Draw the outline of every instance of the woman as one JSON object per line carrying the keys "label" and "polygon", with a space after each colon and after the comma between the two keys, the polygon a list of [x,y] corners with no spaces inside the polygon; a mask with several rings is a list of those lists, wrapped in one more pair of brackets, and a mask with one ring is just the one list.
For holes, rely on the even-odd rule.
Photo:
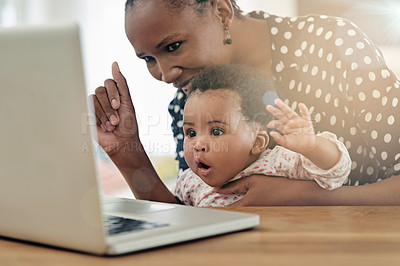
{"label": "woman", "polygon": [[[353,162],[348,185],[374,184],[363,186],[346,186],[328,193],[311,182],[252,176],[231,184],[218,191],[222,193],[248,193],[237,205],[289,205],[293,204],[332,205],[379,205],[400,204],[400,183],[398,158],[399,132],[395,127],[400,82],[387,67],[380,52],[354,24],[343,19],[321,16],[312,16],[293,18],[283,18],[260,13],[242,15],[234,0],[192,0],[186,1],[128,0],[126,4],[125,28],[127,36],[139,58],[145,60],[149,71],[155,79],[172,84],[179,89],[170,107],[170,112],[173,116],[173,131],[178,144],[177,153],[181,169],[187,168],[181,155],[183,149],[182,114],[185,98],[183,91],[194,75],[207,67],[222,64],[242,64],[257,68],[274,81],[283,98],[294,109],[299,100],[311,108],[316,131],[332,131],[346,144]],[[99,142],[122,173],[137,198],[169,202],[177,201],[160,180],[146,155],[138,137],[136,119],[127,84],[116,63],[113,64],[113,79],[106,80],[104,86],[97,88],[93,98],[98,122]]]}

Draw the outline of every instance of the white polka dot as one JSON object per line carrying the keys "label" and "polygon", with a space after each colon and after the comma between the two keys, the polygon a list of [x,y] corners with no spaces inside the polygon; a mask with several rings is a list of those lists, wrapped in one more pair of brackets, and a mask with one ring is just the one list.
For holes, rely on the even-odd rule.
{"label": "white polka dot", "polygon": [[385,151],[381,153],[381,156],[382,160],[386,160],[388,156],[387,151],[386,153]]}
{"label": "white polka dot", "polygon": [[378,132],[375,130],[374,129],[371,133],[371,136],[375,141],[378,137]]}
{"label": "white polka dot", "polygon": [[357,42],[356,47],[361,50],[362,49],[366,48],[365,47],[365,44],[362,42]]}
{"label": "white polka dot", "polygon": [[336,123],[336,117],[333,115],[330,120],[330,123],[333,127]]}
{"label": "white polka dot", "polygon": [[346,23],[342,20],[338,20],[337,25],[341,27],[346,25]]}
{"label": "white polka dot", "polygon": [[313,22],[314,21],[314,17],[310,17],[306,20],[309,22]]}
{"label": "white polka dot", "polygon": [[349,149],[351,148],[351,142],[350,141],[346,141],[345,144],[346,148]]}
{"label": "white polka dot", "polygon": [[279,17],[278,16],[275,20],[276,23],[281,23],[283,20],[283,18]]}
{"label": "white polka dot", "polygon": [[309,94],[311,90],[311,87],[309,83],[306,87],[306,91],[305,89],[306,94]]}
{"label": "white polka dot", "polygon": [[308,44],[306,41],[303,41],[301,45],[301,48],[303,51],[307,48]]}
{"label": "white polka dot", "polygon": [[363,150],[362,146],[358,146],[357,151],[356,150],[357,154],[362,154]]}
{"label": "white polka dot", "polygon": [[347,71],[346,69],[343,73],[343,76],[346,80],[347,76]]}
{"label": "white polka dot", "polygon": [[305,21],[301,21],[298,25],[298,29],[301,30],[303,29],[305,25]]}
{"label": "white polka dot", "polygon": [[365,120],[366,122],[370,122],[372,119],[372,114],[373,113],[369,112],[365,115]]}
{"label": "white polka dot", "polygon": [[304,64],[302,71],[303,69],[304,74],[305,73],[308,71],[309,67],[309,65],[307,64],[305,66]]}
{"label": "white polka dot", "polygon": [[335,81],[335,76],[331,76],[330,81],[331,85],[334,85]]}
{"label": "white polka dot", "polygon": [[347,34],[352,37],[356,35],[356,31],[353,29],[351,29],[347,31]]}
{"label": "white polka dot", "polygon": [[314,118],[315,118],[315,122],[319,123],[321,120],[321,114],[319,113],[317,113]]}
{"label": "white polka dot", "polygon": [[354,136],[355,135],[357,134],[357,129],[355,127],[351,127],[350,130],[350,134]]}
{"label": "white polka dot", "polygon": [[368,175],[371,175],[369,176],[373,175],[374,171],[374,168],[370,166],[371,167],[367,167],[366,171]]}
{"label": "white polka dot", "polygon": [[184,151],[181,151],[178,153],[180,158],[183,158],[184,156]]}
{"label": "white polka dot", "polygon": [[375,147],[373,145],[371,148],[373,154],[377,154],[375,153],[377,152]]}
{"label": "white polka dot", "polygon": [[275,43],[272,43],[272,50],[275,51],[276,50]]}
{"label": "white polka dot", "polygon": [[327,73],[324,69],[322,72],[322,80],[325,80],[327,76]]}
{"label": "white polka dot", "polygon": [[353,54],[354,52],[355,51],[351,48],[347,48],[349,49],[346,49],[345,54],[347,56],[349,56]]}
{"label": "white polka dot", "polygon": [[364,63],[368,65],[372,63],[372,60],[369,56],[365,56],[364,59]]}
{"label": "white polka dot", "polygon": [[282,61],[280,63],[276,65],[276,71],[278,72],[282,72],[283,68],[284,70],[284,65]]}
{"label": "white polka dot", "polygon": [[179,127],[183,127],[183,120],[181,120],[177,122],[177,126]]}
{"label": "white polka dot", "polygon": [[180,106],[179,105],[175,105],[174,108],[174,112],[177,113],[179,112],[180,108]]}
{"label": "white polka dot", "polygon": [[397,154],[395,157],[395,161],[396,161],[400,158],[400,154]]}
{"label": "white polka dot", "polygon": [[331,62],[333,58],[333,54],[331,53],[330,52],[327,56],[327,61],[330,62]]}
{"label": "white polka dot", "polygon": [[312,69],[311,73],[314,77],[315,76],[317,75],[319,70],[317,66],[314,66]]}
{"label": "white polka dot", "polygon": [[292,33],[290,32],[285,32],[284,37],[285,39],[290,40],[292,37]]}
{"label": "white polka dot", "polygon": [[320,18],[323,19],[327,19],[329,17],[326,15],[321,15]]}
{"label": "white polka dot", "polygon": [[301,92],[302,88],[302,82],[300,81],[298,85],[297,90],[299,92]]}
{"label": "white polka dot", "polygon": [[385,78],[383,79],[390,77],[390,72],[386,69],[385,69],[381,71],[382,78]]}
{"label": "white polka dot", "polygon": [[348,107],[346,105],[344,108],[345,113],[348,114],[349,112]]}
{"label": "white polka dot", "polygon": [[375,99],[379,99],[381,95],[381,94],[379,90],[374,90],[372,94]]}
{"label": "white polka dot", "polygon": [[361,85],[363,82],[363,78],[361,77],[357,77],[355,81],[356,85]]}
{"label": "white polka dot", "polygon": [[320,48],[318,52],[319,59],[320,58],[324,57],[323,56],[323,51],[324,53],[323,48]]}
{"label": "white polka dot", "polygon": [[394,170],[397,171],[399,171],[400,169],[400,162],[398,165],[397,163],[394,167]]}
{"label": "white polka dot", "polygon": [[339,59],[336,63],[336,67],[337,69],[341,69],[342,65],[342,63]]}
{"label": "white polka dot", "polygon": [[353,62],[351,66],[351,68],[353,71],[357,69],[358,68],[358,64],[355,62]]}
{"label": "white polka dot", "polygon": [[281,49],[281,53],[283,54],[287,54],[288,53],[288,49],[287,46],[282,46]]}
{"label": "white polka dot", "polygon": [[339,106],[339,100],[340,99],[336,98],[333,103],[334,103],[334,105],[337,109]]}
{"label": "white polka dot", "polygon": [[395,107],[397,107],[399,101],[398,98],[393,98],[392,102],[392,106]]}
{"label": "white polka dot", "polygon": [[357,168],[357,163],[354,161],[352,161],[351,169],[354,170]]}
{"label": "white polka dot", "polygon": [[292,110],[295,110],[297,107],[297,101],[294,101],[291,106]]}
{"label": "white polka dot", "polygon": [[302,55],[302,51],[299,49],[295,51],[295,55],[298,57],[301,57]]}
{"label": "white polka dot", "polygon": [[183,138],[183,134],[179,134],[177,135],[177,139],[178,139],[182,140]]}
{"label": "white polka dot", "polygon": [[289,89],[292,90],[294,89],[295,85],[295,80],[291,80],[291,82],[289,84]]}
{"label": "white polka dot", "polygon": [[345,43],[344,42],[342,38],[337,38],[335,41],[335,45],[337,46],[341,46]]}
{"label": "white polka dot", "polygon": [[361,92],[358,94],[358,96],[360,101],[365,101],[366,100],[366,96],[365,93]]}
{"label": "white polka dot", "polygon": [[325,102],[328,104],[330,102],[331,98],[331,94],[329,92],[325,97]]}
{"label": "white polka dot", "polygon": [[308,27],[308,32],[311,33],[313,32],[315,26],[316,25],[312,24]]}
{"label": "white polka dot", "polygon": [[296,17],[291,17],[290,20],[291,22],[295,22],[299,19]]}
{"label": "white polka dot", "polygon": [[313,54],[315,49],[315,45],[313,44],[312,44],[309,49],[309,53],[312,54]]}
{"label": "white polka dot", "polygon": [[391,141],[392,137],[389,133],[384,136],[384,141],[385,143],[389,143]]}
{"label": "white polka dot", "polygon": [[179,100],[183,98],[184,94],[185,93],[179,92],[177,96],[178,101]]}
{"label": "white polka dot", "polygon": [[376,80],[376,76],[374,72],[370,72],[369,74],[369,78],[371,81],[375,81]]}
{"label": "white polka dot", "polygon": [[272,35],[276,35],[279,31],[277,27],[272,27],[271,29],[271,33]]}
{"label": "white polka dot", "polygon": [[379,113],[376,118],[376,121],[379,122],[380,122],[382,118],[382,114],[380,113]]}
{"label": "white polka dot", "polygon": [[388,98],[386,96],[382,98],[382,105],[385,106],[386,106],[387,102],[388,102]]}
{"label": "white polka dot", "polygon": [[319,90],[316,90],[315,95],[316,98],[320,98],[322,94],[322,90],[321,89],[317,89]]}
{"label": "white polka dot", "polygon": [[325,35],[325,39],[328,40],[333,36],[333,32],[331,31],[327,32]]}
{"label": "white polka dot", "polygon": [[388,125],[393,125],[395,123],[395,119],[393,115],[392,115],[390,116],[389,116],[387,121],[388,123]]}
{"label": "white polka dot", "polygon": [[324,28],[323,30],[323,27],[321,27],[317,29],[316,34],[318,36],[320,36],[323,32]]}

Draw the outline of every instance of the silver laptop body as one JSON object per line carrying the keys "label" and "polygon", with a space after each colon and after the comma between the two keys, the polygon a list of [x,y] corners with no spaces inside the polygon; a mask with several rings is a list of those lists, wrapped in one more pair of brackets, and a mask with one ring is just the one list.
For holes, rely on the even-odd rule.
{"label": "silver laptop body", "polygon": [[[73,23],[41,26],[30,26],[0,29],[0,112],[2,119],[0,134],[0,214],[0,236],[65,248],[89,253],[114,255],[251,228],[259,224],[259,216],[241,213],[127,199],[102,197],[96,176],[95,157],[92,142],[93,133],[90,129],[93,122],[88,115],[87,97],[84,83],[78,26]],[[153,225],[135,231],[112,235],[104,228],[104,214],[147,222]]]}

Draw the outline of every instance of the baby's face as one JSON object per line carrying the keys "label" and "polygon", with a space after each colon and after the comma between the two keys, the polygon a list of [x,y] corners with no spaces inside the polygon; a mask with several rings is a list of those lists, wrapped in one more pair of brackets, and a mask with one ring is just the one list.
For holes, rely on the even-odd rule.
{"label": "baby's face", "polygon": [[184,151],[185,159],[191,169],[206,183],[211,186],[216,187],[221,186],[228,181],[254,161],[254,156],[251,152],[256,136],[255,132],[252,130],[241,111],[240,105],[241,101],[240,96],[235,92],[224,89],[202,92],[197,91],[192,93],[187,100],[184,111],[183,126],[185,135],[184,142]]}

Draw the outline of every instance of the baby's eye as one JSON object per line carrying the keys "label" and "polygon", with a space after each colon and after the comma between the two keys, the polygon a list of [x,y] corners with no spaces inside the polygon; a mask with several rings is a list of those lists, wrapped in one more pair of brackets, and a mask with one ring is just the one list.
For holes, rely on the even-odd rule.
{"label": "baby's eye", "polygon": [[225,133],[224,132],[222,129],[218,128],[212,128],[211,130],[211,134],[214,136],[219,136]]}
{"label": "baby's eye", "polygon": [[190,138],[192,138],[196,136],[196,132],[192,129],[189,129],[185,131],[185,135]]}
{"label": "baby's eye", "polygon": [[173,52],[179,49],[182,43],[183,42],[177,42],[167,45],[167,47],[166,47],[168,52]]}

